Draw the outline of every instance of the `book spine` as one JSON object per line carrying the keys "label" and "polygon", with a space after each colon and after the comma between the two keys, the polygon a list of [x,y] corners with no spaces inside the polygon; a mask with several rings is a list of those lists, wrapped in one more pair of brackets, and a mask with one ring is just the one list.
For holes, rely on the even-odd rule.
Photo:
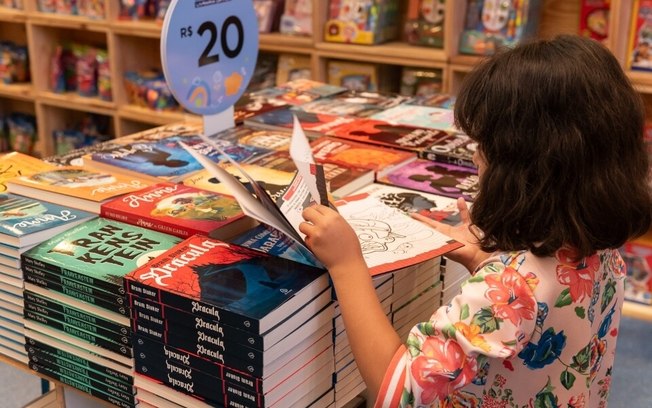
{"label": "book spine", "polygon": [[123,304],[122,305],[115,302],[108,301],[104,299],[95,297],[78,291],[74,289],[49,280],[34,276],[25,270],[24,277],[25,281],[26,281],[40,287],[55,291],[57,292],[84,302],[89,303],[101,308],[129,317],[130,313],[129,309]]}
{"label": "book spine", "polygon": [[91,379],[85,378],[70,371],[64,368],[54,369],[30,362],[28,364],[30,369],[38,373],[44,374],[60,382],[75,388],[92,396],[98,398],[122,408],[135,408],[135,395],[130,396],[116,390],[110,388],[103,384]]}
{"label": "book spine", "polygon": [[[99,364],[87,359],[74,354],[69,353],[54,346],[43,343],[26,336],[26,342],[25,347],[28,353],[37,351],[44,352],[50,355],[63,358],[67,360],[75,362],[80,365],[91,367],[103,372],[107,375],[115,378],[130,385],[133,384],[133,377],[112,369],[100,363]],[[100,360],[104,358],[98,357]]]}
{"label": "book spine", "polygon": [[437,162],[446,164],[450,164],[472,168],[476,167],[471,160],[463,158],[451,156],[427,150],[420,150],[416,153],[419,158]]}
{"label": "book spine", "polygon": [[222,341],[206,334],[202,331],[187,330],[182,333],[160,331],[144,325],[135,324],[133,328],[134,332],[178,349],[193,353],[238,370],[249,370],[253,367],[262,370],[264,365],[263,358],[263,352],[257,351],[250,349],[245,350],[241,347],[237,347],[227,353]]}
{"label": "book spine", "polygon": [[206,303],[170,292],[160,290],[146,285],[138,281],[127,279],[126,284],[128,293],[133,296],[149,300],[157,303],[164,304],[177,309],[188,311],[195,315],[212,319],[226,325],[241,329],[251,333],[259,335],[259,323],[256,319],[252,319],[237,313],[227,310],[218,306]]}
{"label": "book spine", "polygon": [[225,407],[260,407],[264,406],[264,398],[262,395],[238,388],[231,384],[226,383],[222,380],[191,369],[182,367],[167,361],[152,365],[146,365],[136,361],[135,368],[137,373],[147,376],[159,381],[172,388],[188,395],[199,397],[213,403],[216,403]]}
{"label": "book spine", "polygon": [[97,370],[90,369],[86,367],[79,365],[74,362],[65,359],[50,355],[45,352],[35,349],[31,353],[28,352],[29,359],[34,363],[53,369],[57,369],[59,366],[65,368],[81,376],[90,378],[105,384],[125,393],[130,394],[134,394],[134,389],[132,384],[127,384],[120,381]]}
{"label": "book spine", "polygon": [[115,342],[114,339],[110,339],[97,335],[93,334],[86,330],[81,329],[73,325],[61,322],[46,316],[44,316],[26,309],[23,314],[25,318],[59,331],[65,333],[78,339],[124,356],[131,358],[133,357],[132,348],[129,346]]}
{"label": "book spine", "polygon": [[145,364],[155,364],[159,361],[168,361],[203,372],[210,376],[224,380],[241,388],[249,390],[256,393],[262,393],[262,370],[254,370],[240,371],[208,359],[186,351],[178,349],[138,334],[134,334],[133,342],[134,344],[134,353],[137,359]]}
{"label": "book spine", "polygon": [[[264,338],[223,324],[216,320],[194,315],[168,306],[146,301],[135,297],[130,297],[130,307],[132,314],[132,319],[134,319],[139,323],[158,328],[160,330],[164,330],[168,331],[170,327],[182,327],[195,330],[203,330],[213,336],[223,339],[225,343],[233,344],[233,347],[245,346],[252,349],[264,351]],[[154,314],[151,310],[162,310],[161,315]]]}
{"label": "book spine", "polygon": [[122,210],[110,208],[112,209],[101,207],[100,216],[110,219],[141,227],[164,233],[183,238],[187,238],[198,233],[203,233],[200,231],[190,229],[185,226],[177,225],[158,219],[154,220],[139,216],[135,211],[131,213]]}
{"label": "book spine", "polygon": [[34,304],[26,300],[24,307],[24,313],[30,312],[45,317],[50,318],[88,332],[94,335],[98,335],[114,341],[118,344],[130,346],[130,337],[115,331],[93,323],[62,313],[40,306]]}
{"label": "book spine", "polygon": [[96,288],[100,288],[110,293],[125,295],[125,289],[122,283],[114,283],[100,279],[96,279],[92,277],[82,273],[64,268],[53,264],[44,262],[30,257],[23,253],[21,256],[21,265],[24,271],[26,266],[30,266],[51,273],[69,278]]}
{"label": "book spine", "polygon": [[87,312],[49,299],[25,289],[23,297],[25,308],[29,307],[36,312],[40,312],[38,308],[45,308],[58,313],[73,317],[85,322],[108,330],[129,338],[131,334],[130,326],[122,325]]}

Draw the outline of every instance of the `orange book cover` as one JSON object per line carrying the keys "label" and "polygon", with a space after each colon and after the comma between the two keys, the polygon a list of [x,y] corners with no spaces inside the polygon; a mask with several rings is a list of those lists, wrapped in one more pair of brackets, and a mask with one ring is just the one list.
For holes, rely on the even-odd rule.
{"label": "orange book cover", "polygon": [[12,152],[0,156],[0,192],[4,192],[7,190],[6,181],[16,177],[28,175],[55,168],[56,166],[34,157],[18,152]]}
{"label": "orange book cover", "polygon": [[101,203],[121,195],[138,191],[155,183],[142,178],[125,176],[118,173],[114,174],[100,172],[77,166],[61,166],[27,175],[20,176],[7,181],[9,192],[59,204],[99,214]]}

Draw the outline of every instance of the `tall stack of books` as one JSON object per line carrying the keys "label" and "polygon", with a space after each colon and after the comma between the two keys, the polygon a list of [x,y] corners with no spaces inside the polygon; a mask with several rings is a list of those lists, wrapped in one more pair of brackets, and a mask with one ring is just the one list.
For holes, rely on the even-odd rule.
{"label": "tall stack of books", "polygon": [[274,407],[307,406],[332,389],[333,357],[332,351],[333,341],[332,326],[333,308],[327,273],[323,270],[199,235],[194,235],[126,277],[134,334],[135,367],[139,401],[156,406],[162,402],[186,406],[239,406]]}
{"label": "tall stack of books", "polygon": [[179,242],[178,238],[143,228],[101,218],[92,218],[22,253],[21,261],[25,284],[24,296],[25,340],[31,369],[121,407],[134,407],[136,403],[133,385],[133,354],[128,303],[123,281],[125,275]]}
{"label": "tall stack of books", "polygon": [[445,305],[449,304],[453,297],[459,294],[462,285],[466,280],[470,278],[470,273],[463,265],[448,258],[444,257],[442,260],[442,271],[441,288],[442,292],[441,299],[441,304]]}

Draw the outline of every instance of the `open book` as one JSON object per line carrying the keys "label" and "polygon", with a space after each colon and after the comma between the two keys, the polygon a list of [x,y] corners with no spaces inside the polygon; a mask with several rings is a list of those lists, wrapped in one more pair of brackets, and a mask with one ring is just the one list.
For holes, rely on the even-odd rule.
{"label": "open book", "polygon": [[[281,232],[290,238],[303,250],[310,252],[304,241],[305,236],[299,231],[299,225],[303,221],[302,213],[305,208],[315,203],[335,207],[329,201],[322,166],[314,162],[310,145],[296,117],[290,147],[290,154],[298,170],[292,182],[278,198],[274,201],[260,184],[247,174],[245,170],[234,161],[229,158],[230,163],[238,169],[249,183],[252,192],[242,185],[234,176],[212,161],[191,148],[184,146],[205,168],[225,186],[236,199],[246,215]],[[372,275],[382,274],[436,257],[463,245],[372,197],[356,197],[352,200],[341,200],[337,203],[341,213],[357,233],[363,250],[363,254]]]}

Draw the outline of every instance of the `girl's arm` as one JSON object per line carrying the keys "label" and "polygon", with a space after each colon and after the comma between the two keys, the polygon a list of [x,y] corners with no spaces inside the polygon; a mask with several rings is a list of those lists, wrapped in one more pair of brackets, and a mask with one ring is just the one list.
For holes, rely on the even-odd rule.
{"label": "girl's arm", "polygon": [[306,221],[300,225],[300,231],[306,235],[306,243],[320,261],[327,267],[335,288],[348,338],[356,363],[369,391],[369,395],[376,396],[391,360],[402,343],[384,312],[378,299],[368,270],[362,254],[357,236],[348,223],[336,211],[324,206],[311,206],[304,211],[303,216]]}

